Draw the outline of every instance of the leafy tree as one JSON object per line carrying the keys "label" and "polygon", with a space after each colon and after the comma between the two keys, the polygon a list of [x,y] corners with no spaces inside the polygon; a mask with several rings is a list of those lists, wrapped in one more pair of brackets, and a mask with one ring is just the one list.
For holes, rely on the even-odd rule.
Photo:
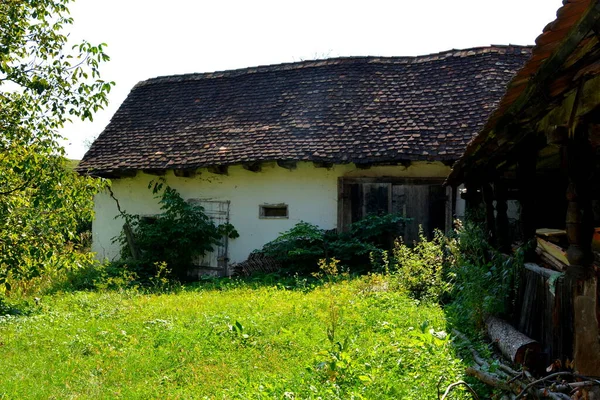
{"label": "leafy tree", "polygon": [[67,47],[67,29],[73,22],[68,10],[69,0],[2,0],[0,4],[0,284],[8,285],[9,280],[29,279],[68,263],[77,263],[77,255],[72,251],[76,243],[77,224],[83,219],[91,217],[93,195],[103,183],[97,180],[79,177],[67,168],[58,130],[73,117],[91,120],[94,113],[107,104],[107,94],[114,83],[101,80],[98,67],[109,58],[104,52],[104,44],[96,46],[84,42],[71,48]]}

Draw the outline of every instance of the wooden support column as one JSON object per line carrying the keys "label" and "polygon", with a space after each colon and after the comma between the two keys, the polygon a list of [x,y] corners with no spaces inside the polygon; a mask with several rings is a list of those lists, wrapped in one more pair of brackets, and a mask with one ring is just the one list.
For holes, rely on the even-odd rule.
{"label": "wooden support column", "polygon": [[471,182],[465,182],[465,186],[466,192],[461,197],[465,200],[465,218],[470,219],[476,222],[482,222],[477,220],[481,217],[480,216],[479,208],[481,201],[481,196],[477,191],[478,187],[475,183]]}
{"label": "wooden support column", "polygon": [[567,255],[570,265],[567,271],[567,277],[573,291],[574,356],[576,370],[583,375],[600,376],[600,335],[599,323],[597,315],[598,303],[597,293],[598,281],[592,265],[593,258],[591,248],[591,244],[593,232],[593,219],[591,201],[591,193],[592,177],[594,169],[594,153],[589,141],[586,128],[579,126],[568,140],[566,147],[566,151],[568,175],[566,228],[569,245]]}
{"label": "wooden support column", "polygon": [[507,212],[508,208],[507,203],[507,189],[505,184],[498,180],[494,185],[495,196],[496,200],[496,237],[498,249],[502,252],[507,253],[510,251],[509,222]]}
{"label": "wooden support column", "polygon": [[523,237],[523,242],[528,246],[525,255],[525,261],[533,261],[535,257],[535,246],[533,242],[535,241],[536,222],[535,207],[535,197],[536,193],[535,186],[537,155],[538,151],[534,138],[525,142],[518,157],[517,168],[516,172],[517,176],[519,195],[519,200],[521,208],[520,219],[521,229]]}
{"label": "wooden support column", "polygon": [[451,225],[450,229],[454,229],[454,222],[456,218],[457,220],[457,205],[458,201],[457,197],[458,193],[458,189],[456,186],[452,186],[452,192],[451,196],[452,196],[451,202],[452,218]]}
{"label": "wooden support column", "polygon": [[591,177],[594,167],[593,151],[587,139],[587,132],[583,129],[578,129],[574,137],[569,139],[567,145],[567,162],[568,174],[567,203],[566,228],[569,245],[567,256],[571,265],[580,267],[577,272],[584,273],[589,269],[592,260],[591,241],[593,234],[593,217],[591,199]]}
{"label": "wooden support column", "polygon": [[487,232],[489,242],[495,245],[496,243],[496,229],[494,209],[494,192],[492,187],[490,183],[485,183],[482,187],[483,200],[485,204],[486,210],[486,234]]}

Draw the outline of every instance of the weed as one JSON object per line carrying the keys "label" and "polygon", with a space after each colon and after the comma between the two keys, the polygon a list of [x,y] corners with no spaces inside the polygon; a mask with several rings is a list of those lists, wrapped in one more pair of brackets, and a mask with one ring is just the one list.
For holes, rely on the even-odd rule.
{"label": "weed", "polygon": [[500,315],[508,318],[511,311],[511,300],[515,298],[518,287],[518,276],[523,264],[523,254],[521,250],[511,257],[501,254],[487,242],[484,230],[474,223],[468,221],[464,224],[457,224],[456,236],[450,243],[449,248],[456,260],[452,268],[456,283],[453,288],[452,294],[453,302],[448,308],[449,314],[455,319],[457,324],[474,329],[482,329],[485,318],[489,315]]}
{"label": "weed", "polygon": [[438,230],[434,231],[433,239],[429,241],[424,234],[421,227],[419,233],[420,240],[415,243],[413,247],[409,247],[399,239],[395,243],[392,253],[392,261],[395,268],[394,274],[400,286],[409,292],[412,297],[419,300],[440,301],[452,289],[452,280],[447,272],[454,260],[446,249],[447,241],[442,232]]}

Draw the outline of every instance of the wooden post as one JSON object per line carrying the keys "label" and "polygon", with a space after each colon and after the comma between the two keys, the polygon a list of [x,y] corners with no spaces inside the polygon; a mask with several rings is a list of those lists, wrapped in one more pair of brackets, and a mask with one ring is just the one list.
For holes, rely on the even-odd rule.
{"label": "wooden post", "polygon": [[126,238],[132,259],[136,261],[140,259],[140,252],[135,241],[133,232],[129,222],[126,222],[123,226],[123,230],[126,237]]}
{"label": "wooden post", "polygon": [[[592,260],[591,243],[593,232],[593,218],[590,189],[591,183],[590,179],[594,169],[594,153],[588,140],[586,129],[577,129],[575,137],[569,138],[567,145],[567,165],[569,182],[566,195],[568,204],[567,206],[566,225],[567,237],[569,244],[567,256],[571,265],[580,267],[587,270]],[[579,272],[586,272],[580,269]]]}
{"label": "wooden post", "polygon": [[490,184],[487,183],[482,186],[482,190],[483,198],[485,204],[486,210],[486,230],[490,243],[496,245],[496,230],[494,208],[493,202],[494,200],[494,195],[493,190]]}
{"label": "wooden post", "polygon": [[472,220],[476,222],[482,222],[479,220],[481,216],[479,212],[479,207],[481,199],[480,195],[477,191],[478,187],[475,183],[471,182],[465,182],[466,193],[464,193],[463,198],[465,201],[465,217]]}
{"label": "wooden post", "polygon": [[521,207],[520,220],[524,244],[529,245],[525,254],[525,261],[533,261],[535,257],[535,246],[532,244],[535,239],[536,222],[535,207],[535,198],[536,192],[535,187],[535,183],[537,156],[538,151],[533,140],[530,140],[524,144],[518,157],[517,168],[516,172],[517,176],[519,195],[519,199]]}
{"label": "wooden post", "polygon": [[494,189],[496,200],[496,237],[498,249],[503,252],[508,253],[510,249],[509,224],[507,212],[508,208],[507,203],[507,189],[505,183],[499,180],[494,183]]}
{"label": "wooden post", "polygon": [[594,170],[594,152],[588,139],[587,128],[580,125],[569,139],[566,146],[567,154],[567,165],[569,182],[566,195],[568,203],[567,207],[566,224],[567,237],[569,244],[567,255],[570,265],[567,271],[567,277],[571,284],[573,293],[574,356],[576,370],[581,374],[593,376],[600,375],[600,343],[598,336],[600,332],[597,315],[598,302],[597,295],[597,287],[598,283],[591,264],[593,260],[591,245],[593,230],[593,220],[590,189],[592,184],[591,180]]}

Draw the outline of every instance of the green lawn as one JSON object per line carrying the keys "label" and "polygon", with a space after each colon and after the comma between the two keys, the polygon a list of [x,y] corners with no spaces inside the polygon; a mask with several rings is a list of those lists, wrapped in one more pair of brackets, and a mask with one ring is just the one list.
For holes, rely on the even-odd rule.
{"label": "green lawn", "polygon": [[[190,288],[171,294],[144,294],[136,291],[63,293],[42,298],[36,310],[28,316],[0,317],[0,398],[15,399],[119,398],[302,399],[308,398],[436,399],[438,379],[445,377],[443,386],[462,377],[464,366],[455,354],[450,341],[437,331],[446,330],[443,314],[438,306],[420,305],[395,291],[374,290],[385,286],[380,279],[362,278],[305,290],[287,290],[280,286],[252,286],[236,282],[217,288]],[[471,398],[457,390],[451,398]]]}

